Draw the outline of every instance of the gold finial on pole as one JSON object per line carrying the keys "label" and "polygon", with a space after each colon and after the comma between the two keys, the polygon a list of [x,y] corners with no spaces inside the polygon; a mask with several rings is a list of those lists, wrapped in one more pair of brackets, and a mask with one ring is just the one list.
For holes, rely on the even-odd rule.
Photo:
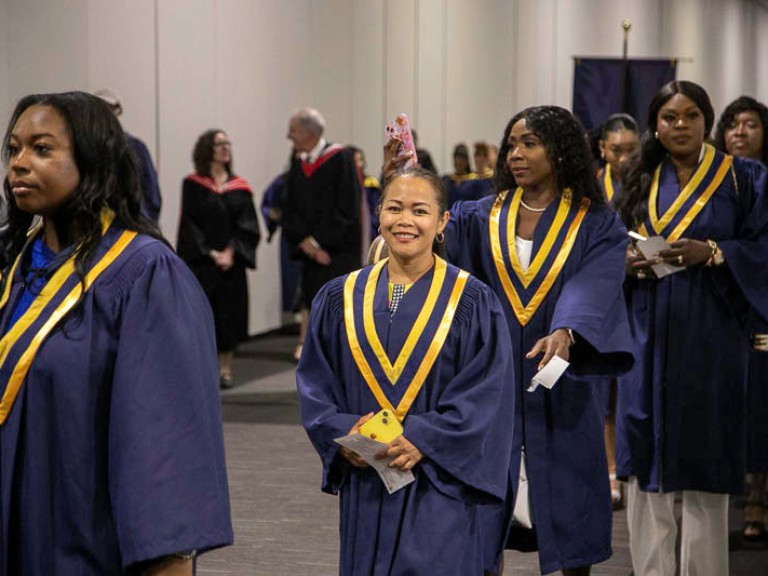
{"label": "gold finial on pole", "polygon": [[624,19],[621,24],[625,34],[629,32],[632,28],[632,24],[630,20],[628,19]]}

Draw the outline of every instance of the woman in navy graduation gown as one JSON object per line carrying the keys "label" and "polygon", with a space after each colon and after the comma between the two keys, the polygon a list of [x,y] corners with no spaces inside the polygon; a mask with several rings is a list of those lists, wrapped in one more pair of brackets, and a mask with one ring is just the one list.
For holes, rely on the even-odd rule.
{"label": "woman in navy graduation gown", "polygon": [[[407,574],[450,576],[480,575],[498,565],[508,505],[508,473],[514,418],[513,373],[508,353],[509,337],[498,299],[487,286],[433,254],[434,239],[442,240],[447,218],[445,192],[438,177],[419,169],[392,178],[383,190],[380,217],[382,235],[389,247],[389,259],[327,283],[313,301],[309,329],[297,373],[302,421],[322,461],[322,491],[340,495],[340,574],[353,576]],[[356,455],[333,441],[355,431],[375,413],[385,408],[398,416],[405,431],[385,451],[392,467],[413,472],[416,481],[389,495],[377,474]]]}
{"label": "woman in navy graduation gown", "polygon": [[[3,186],[9,206],[9,239],[13,265],[3,279],[0,314],[0,393],[0,576],[192,574],[195,552],[230,544],[232,539],[217,379],[215,343],[210,309],[196,279],[140,212],[140,187],[134,157],[118,121],[102,100],[82,92],[26,96],[17,104],[4,139],[3,158],[8,173]],[[40,221],[27,235],[35,217]]]}
{"label": "woman in navy graduation gown", "polygon": [[628,480],[627,501],[631,551],[635,573],[674,573],[677,526],[673,512],[675,492],[682,492],[681,573],[722,575],[728,573],[727,495],[744,491],[746,442],[745,425],[745,393],[749,347],[747,321],[752,312],[765,319],[768,314],[768,218],[766,169],[758,163],[728,156],[705,143],[714,123],[714,113],[706,90],[689,81],[667,83],[651,101],[639,159],[629,170],[617,207],[625,224],[645,236],[662,235],[672,247],[659,253],[657,260],[683,268],[658,280],[647,259],[628,250],[626,291],[632,332],[640,362],[619,382],[617,457],[618,474]]}
{"label": "woman in navy graduation gown", "polygon": [[621,191],[621,178],[623,167],[639,152],[639,139],[637,122],[630,115],[623,113],[618,113],[610,116],[602,125],[598,145],[600,157],[604,164],[598,171],[597,175],[598,183],[608,203],[613,203]]}
{"label": "woman in navy graduation gown", "polygon": [[[743,537],[750,541],[760,541],[766,538],[765,520],[768,498],[766,483],[768,476],[768,324],[753,315],[751,329],[751,345],[747,399],[747,472],[752,474],[744,517]],[[748,96],[741,96],[726,107],[717,124],[715,143],[717,148],[735,156],[751,159],[768,165],[768,107]]]}
{"label": "woman in navy graduation gown", "polygon": [[[496,195],[481,200],[454,204],[446,236],[449,260],[469,270],[491,286],[500,297],[512,339],[511,357],[515,365],[517,406],[512,482],[518,484],[517,467],[524,446],[530,500],[515,503],[521,513],[513,524],[507,547],[538,551],[542,574],[560,570],[569,575],[589,574],[590,566],[611,556],[611,506],[603,436],[604,417],[596,399],[594,374],[618,374],[632,365],[632,354],[622,293],[626,231],[604,201],[592,170],[591,156],[578,121],[567,111],[556,106],[529,108],[514,116],[505,128],[496,167]],[[555,355],[572,363],[554,387],[526,391],[535,373]],[[526,510],[532,513],[532,529],[525,515]]]}
{"label": "woman in navy graduation gown", "polygon": [[246,268],[256,268],[256,249],[260,241],[260,228],[255,209],[252,191],[247,181],[233,173],[231,143],[226,133],[217,129],[206,130],[198,139],[193,150],[194,173],[184,178],[177,246],[178,254],[189,266],[198,279],[208,298],[214,314],[221,388],[233,387],[233,360],[236,346],[248,336],[248,291]]}
{"label": "woman in navy graduation gown", "polygon": [[455,145],[453,152],[453,157],[454,173],[443,175],[443,181],[447,190],[448,205],[450,206],[458,200],[463,199],[460,195],[460,189],[463,184],[478,177],[471,169],[469,149],[465,143],[460,143]]}

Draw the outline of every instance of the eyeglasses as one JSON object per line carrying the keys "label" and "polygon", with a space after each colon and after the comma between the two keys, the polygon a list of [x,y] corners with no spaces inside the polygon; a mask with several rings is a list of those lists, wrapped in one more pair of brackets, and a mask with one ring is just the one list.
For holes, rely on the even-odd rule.
{"label": "eyeglasses", "polygon": [[227,141],[221,141],[223,142],[218,142],[213,144],[214,149],[215,148],[226,147],[231,147],[231,142]]}

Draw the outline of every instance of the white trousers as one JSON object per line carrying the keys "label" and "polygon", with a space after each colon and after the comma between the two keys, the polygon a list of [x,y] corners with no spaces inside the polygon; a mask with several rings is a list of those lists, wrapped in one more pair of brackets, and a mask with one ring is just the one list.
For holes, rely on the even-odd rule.
{"label": "white trousers", "polygon": [[[626,500],[631,557],[635,576],[674,576],[676,567],[675,552],[677,526],[674,514],[675,493],[661,493],[640,491],[636,477],[631,477],[628,485]],[[682,491],[683,498],[682,507],[680,576],[727,576],[729,572],[728,555],[728,495],[696,491]]]}

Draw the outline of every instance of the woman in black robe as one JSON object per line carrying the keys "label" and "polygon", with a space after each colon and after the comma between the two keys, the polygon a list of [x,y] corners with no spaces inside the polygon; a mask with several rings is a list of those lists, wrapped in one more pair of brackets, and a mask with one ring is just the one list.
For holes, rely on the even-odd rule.
{"label": "woman in black robe", "polygon": [[213,310],[216,332],[221,387],[228,388],[233,384],[232,367],[234,351],[238,343],[247,336],[248,318],[248,293],[245,268],[256,268],[256,248],[260,240],[260,231],[250,187],[247,181],[233,173],[231,144],[226,133],[216,128],[205,132],[198,139],[193,152],[195,172],[184,179],[182,189],[182,204],[177,246],[178,254],[189,266],[203,287]]}

